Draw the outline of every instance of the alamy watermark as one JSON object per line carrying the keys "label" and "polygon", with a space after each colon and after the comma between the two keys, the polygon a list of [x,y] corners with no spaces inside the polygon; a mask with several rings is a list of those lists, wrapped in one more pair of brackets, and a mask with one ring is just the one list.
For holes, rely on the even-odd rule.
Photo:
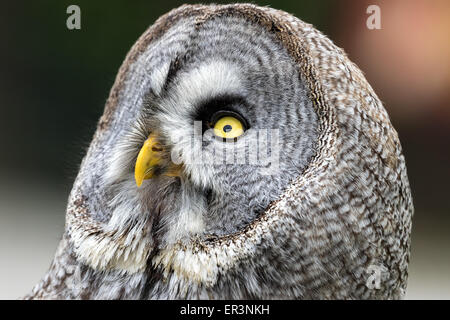
{"label": "alamy watermark", "polygon": [[[225,164],[246,165],[255,166],[259,170],[260,174],[267,175],[277,174],[279,169],[280,156],[283,143],[280,131],[279,129],[252,129],[248,130],[240,137],[227,139],[214,135],[214,129],[209,129],[203,132],[201,121],[194,121],[193,134],[186,136],[181,136],[180,141],[174,143],[175,147],[171,150],[171,161],[176,164],[207,164],[211,165],[218,164]],[[183,152],[185,146],[188,146],[189,154]],[[208,148],[213,143],[214,147]]]}
{"label": "alamy watermark", "polygon": [[367,268],[366,272],[369,275],[366,281],[366,286],[370,289],[375,289],[377,290],[381,288],[381,282],[385,277],[387,272],[387,268],[381,265],[371,265]]}
{"label": "alamy watermark", "polygon": [[69,30],[75,30],[73,29],[80,30],[81,28],[81,10],[79,6],[77,5],[69,5],[66,10],[66,13],[71,15],[68,16],[66,21],[66,25]]}
{"label": "alamy watermark", "polygon": [[[77,5],[69,5],[66,10],[66,13],[70,15],[66,18],[66,25],[69,30],[81,30],[81,8]],[[366,12],[369,16],[366,21],[366,25],[369,30],[381,29],[381,8],[377,5],[369,5],[366,10]]]}
{"label": "alamy watermark", "polygon": [[366,21],[366,25],[369,30],[380,29],[381,29],[381,10],[379,6],[377,5],[371,5],[367,7],[366,12],[369,16]]}

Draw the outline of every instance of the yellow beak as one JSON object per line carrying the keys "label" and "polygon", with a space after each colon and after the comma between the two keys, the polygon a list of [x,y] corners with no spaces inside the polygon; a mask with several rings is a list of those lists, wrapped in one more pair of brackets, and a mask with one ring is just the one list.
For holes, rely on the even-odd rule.
{"label": "yellow beak", "polygon": [[155,169],[161,162],[162,153],[163,149],[160,143],[158,142],[156,134],[152,133],[145,142],[138,155],[135,167],[135,180],[138,187],[141,186],[144,179],[149,179],[153,177],[154,171]]}
{"label": "yellow beak", "polygon": [[150,179],[154,176],[155,171],[157,167],[161,168],[164,174],[164,175],[174,177],[180,176],[181,170],[181,165],[176,165],[172,163],[167,165],[163,166],[163,153],[164,149],[158,140],[157,134],[152,133],[144,143],[138,155],[137,160],[135,166],[135,178],[136,184],[139,188],[142,184],[143,180]]}

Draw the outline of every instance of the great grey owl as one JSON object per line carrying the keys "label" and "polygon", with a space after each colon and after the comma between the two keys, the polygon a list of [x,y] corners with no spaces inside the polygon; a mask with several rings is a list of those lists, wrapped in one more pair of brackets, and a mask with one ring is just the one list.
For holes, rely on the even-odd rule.
{"label": "great grey owl", "polygon": [[120,69],[87,154],[83,160],[68,201],[65,231],[49,271],[26,298],[41,299],[273,299],[356,299],[401,298],[406,292],[413,207],[404,159],[398,137],[381,102],[358,68],[347,58],[346,54],[312,26],[282,11],[253,5],[185,5],[159,18],[139,39],[130,51]]}

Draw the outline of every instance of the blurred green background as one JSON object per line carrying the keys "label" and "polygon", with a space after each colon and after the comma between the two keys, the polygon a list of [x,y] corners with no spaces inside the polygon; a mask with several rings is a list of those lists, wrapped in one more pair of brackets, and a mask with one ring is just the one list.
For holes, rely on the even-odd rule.
{"label": "blurred green background", "polygon": [[[0,12],[0,161],[0,298],[15,298],[26,293],[47,269],[63,230],[66,201],[82,158],[89,144],[115,76],[127,52],[140,35],[161,15],[185,2],[175,1],[19,1],[4,3]],[[330,0],[274,1],[253,2],[284,10],[317,27],[348,53],[350,58],[362,69],[387,109],[400,136],[406,158],[416,211],[414,219],[412,250],[408,298],[450,298],[450,204],[449,200],[450,162],[450,108],[449,104],[450,80],[450,2],[445,0],[406,0],[376,1],[354,0],[334,1]],[[67,30],[66,25],[66,7],[76,3],[81,9],[81,30]],[[381,30],[369,30],[366,26],[366,9],[372,3],[381,7]]]}

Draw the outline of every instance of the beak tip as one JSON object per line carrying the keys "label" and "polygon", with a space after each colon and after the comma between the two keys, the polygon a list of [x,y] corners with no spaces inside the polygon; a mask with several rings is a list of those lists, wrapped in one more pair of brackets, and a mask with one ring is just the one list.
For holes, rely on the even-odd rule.
{"label": "beak tip", "polygon": [[143,179],[140,177],[136,177],[135,175],[135,181],[138,188],[142,185]]}

